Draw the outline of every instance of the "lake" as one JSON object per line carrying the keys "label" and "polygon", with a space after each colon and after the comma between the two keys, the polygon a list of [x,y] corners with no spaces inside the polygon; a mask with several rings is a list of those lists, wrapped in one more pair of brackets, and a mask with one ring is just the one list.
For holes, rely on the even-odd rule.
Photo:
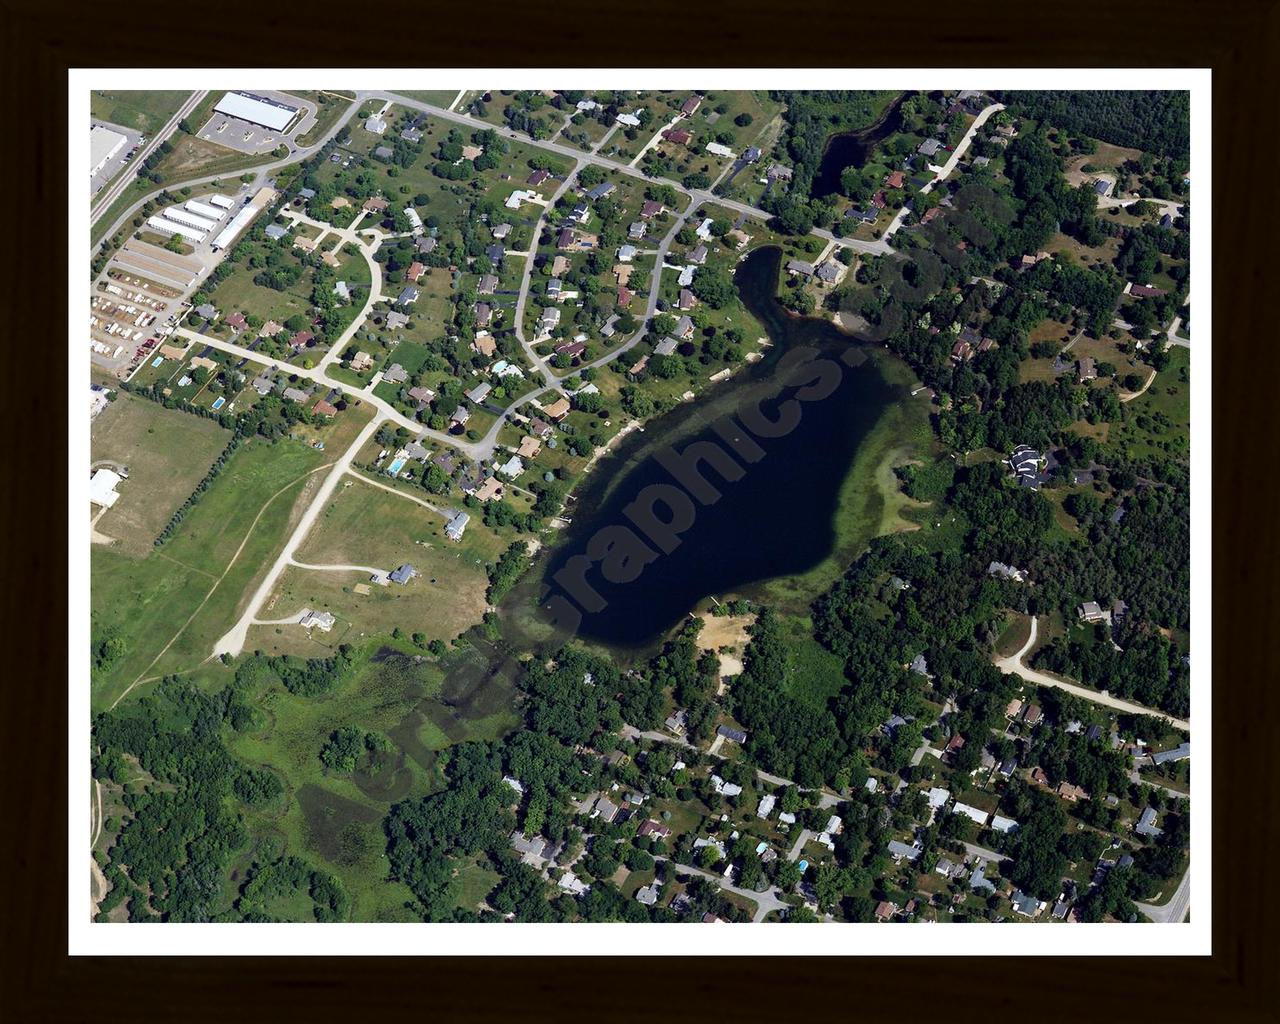
{"label": "lake", "polygon": [[[742,301],[765,327],[772,344],[764,358],[689,404],[682,404],[631,435],[588,476],[571,507],[572,523],[548,557],[542,579],[551,589],[542,608],[557,598],[582,612],[577,635],[616,649],[639,649],[650,645],[707,596],[751,592],[752,584],[809,571],[832,552],[837,539],[833,519],[842,484],[858,448],[890,402],[901,399],[900,389],[888,383],[864,346],[823,319],[790,317],[775,300],[780,250],[771,248],[754,251],[739,266],[735,279]],[[677,523],[655,535],[623,510],[655,510],[643,523],[658,527],[678,517],[669,506],[644,499],[656,485],[673,485],[673,457],[704,441],[741,470],[737,479],[729,480],[700,462],[701,478],[683,473],[683,501],[693,520],[673,538]],[[753,408],[771,421],[785,408],[800,413],[792,429],[759,434]],[[591,591],[565,584],[585,561],[604,562],[617,558],[611,582],[597,563],[581,574]],[[640,556],[628,562],[618,553],[631,547],[625,534],[634,536]],[[801,351],[811,356],[800,371],[793,368]],[[583,608],[582,593],[592,605],[596,593],[604,606]]]}
{"label": "lake", "polygon": [[902,123],[901,106],[910,93],[904,92],[894,100],[877,121],[867,127],[851,132],[838,133],[830,137],[824,150],[823,157],[811,187],[811,196],[824,197],[840,191],[842,172],[849,167],[863,168],[878,143],[900,128]]}

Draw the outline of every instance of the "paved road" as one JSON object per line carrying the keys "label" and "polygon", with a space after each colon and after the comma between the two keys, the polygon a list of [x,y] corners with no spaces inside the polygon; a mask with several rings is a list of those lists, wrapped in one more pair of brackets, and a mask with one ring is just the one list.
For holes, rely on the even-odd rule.
{"label": "paved road", "polygon": [[363,429],[347,450],[335,463],[314,497],[303,513],[296,527],[248,603],[240,619],[216,644],[213,653],[215,657],[224,654],[239,655],[243,650],[249,628],[254,623],[258,611],[270,595],[284,570],[293,560],[296,552],[333,494],[338,483],[349,470],[355,455],[381,425],[381,418],[374,416]]}
{"label": "paved road", "polygon": [[[722,875],[691,866],[669,861],[675,870],[695,874],[713,880],[724,890],[752,900],[757,906],[757,911],[752,919],[754,924],[762,921],[772,911],[785,912],[793,908],[779,898],[779,892],[774,886],[762,892],[745,889],[728,883]],[[669,859],[660,857],[654,859]]]}
{"label": "paved road", "polygon": [[1160,905],[1137,903],[1138,909],[1155,923],[1181,923],[1186,917],[1190,908],[1190,884],[1191,872],[1189,867],[1168,903]]}
{"label": "paved road", "polygon": [[980,857],[990,862],[998,864],[1007,857],[993,850],[966,842],[961,845],[963,845],[968,855]]}
{"label": "paved road", "polygon": [[1167,718],[1174,727],[1190,732],[1190,720],[1173,718],[1165,712],[1153,709],[1066,681],[1028,667],[1022,663],[1022,658],[1033,645],[1037,636],[1038,620],[1032,616],[1030,634],[1022,649],[1010,657],[996,660],[996,667],[1006,674],[1015,674],[1032,683],[1063,689],[1093,703],[1106,706],[1126,713],[1148,715],[1157,718]]}
{"label": "paved road", "polygon": [[164,127],[146,145],[133,156],[124,173],[112,184],[103,189],[94,199],[91,208],[90,224],[94,223],[138,176],[144,162],[158,146],[176,130],[178,124],[200,104],[208,94],[207,90],[193,92]]}

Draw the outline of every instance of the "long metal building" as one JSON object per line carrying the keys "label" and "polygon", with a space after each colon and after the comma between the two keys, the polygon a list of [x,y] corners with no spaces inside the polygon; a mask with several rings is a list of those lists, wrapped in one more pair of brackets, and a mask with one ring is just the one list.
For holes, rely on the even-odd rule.
{"label": "long metal building", "polygon": [[177,207],[169,207],[164,212],[164,216],[169,219],[207,233],[216,227],[217,221],[208,219]]}
{"label": "long metal building", "polygon": [[152,215],[147,222],[149,228],[167,236],[177,235],[197,244],[205,240],[206,234],[193,228],[158,215]]}
{"label": "long metal building", "polygon": [[184,209],[199,216],[207,218],[215,222],[220,221],[225,214],[225,210],[221,210],[214,206],[208,205],[198,200],[193,199],[184,203]]}

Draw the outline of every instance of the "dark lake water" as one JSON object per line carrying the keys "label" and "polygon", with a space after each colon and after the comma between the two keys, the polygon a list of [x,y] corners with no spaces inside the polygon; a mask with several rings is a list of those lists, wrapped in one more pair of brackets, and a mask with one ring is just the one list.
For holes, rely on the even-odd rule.
{"label": "dark lake water", "polygon": [[900,128],[902,123],[901,105],[910,93],[904,93],[895,99],[875,123],[857,131],[840,133],[831,136],[824,151],[822,160],[811,186],[811,194],[816,197],[823,197],[840,191],[841,175],[845,169],[851,166],[859,168],[864,166],[878,143]]}
{"label": "dark lake water", "polygon": [[[582,608],[581,590],[563,582],[586,554],[594,564],[581,575],[604,603],[584,610],[575,632],[586,639],[620,649],[640,649],[673,626],[704,597],[742,591],[755,582],[806,572],[830,554],[836,541],[833,518],[841,486],[859,445],[897,394],[861,345],[826,321],[788,316],[775,299],[779,249],[759,249],[740,264],[735,279],[743,301],[765,327],[773,344],[765,358],[694,402],[676,408],[630,436],[590,474],[572,508],[573,521],[547,562],[543,579],[551,588],[542,606],[570,607]],[[731,482],[701,461],[701,476],[720,497],[716,501],[688,474],[677,487],[692,518],[669,553],[659,553],[660,540],[670,547],[672,534],[644,530],[623,511],[658,485],[674,485],[671,456],[703,441],[730,456],[742,474]],[[642,554],[606,580],[601,566],[604,539],[628,534],[645,546],[621,544]],[[753,407],[770,420],[798,410],[798,420],[788,432],[754,428]],[[645,500],[639,508],[654,510],[657,523],[670,522],[674,511],[666,504]],[[733,443],[746,443],[744,436],[754,442],[733,455]]]}

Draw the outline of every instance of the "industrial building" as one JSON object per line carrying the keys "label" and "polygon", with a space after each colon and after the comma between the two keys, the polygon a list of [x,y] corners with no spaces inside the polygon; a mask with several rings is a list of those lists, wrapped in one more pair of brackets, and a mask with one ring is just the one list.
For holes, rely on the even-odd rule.
{"label": "industrial building", "polygon": [[236,92],[227,92],[214,108],[215,112],[239,119],[277,132],[281,131],[295,119],[299,109],[255,94]]}
{"label": "industrial building", "polygon": [[263,187],[255,195],[248,205],[247,203],[215,238],[212,243],[212,250],[217,251],[228,248],[261,211],[275,201],[277,194],[273,188]]}
{"label": "industrial building", "polygon": [[148,218],[147,225],[150,229],[168,236],[178,235],[196,244],[200,243],[207,237],[207,233],[159,215],[154,215]]}
{"label": "industrial building", "polygon": [[207,234],[217,225],[217,219],[211,220],[178,207],[169,207],[164,210],[164,215],[167,219],[203,232]]}
{"label": "industrial building", "polygon": [[226,211],[194,199],[184,203],[184,209],[198,216],[209,219],[216,223],[222,219]]}
{"label": "industrial building", "polygon": [[211,194],[204,197],[212,204],[225,210],[229,210],[235,207],[235,202],[228,197],[218,194]]}
{"label": "industrial building", "polygon": [[100,126],[92,126],[90,140],[90,161],[91,165],[90,178],[96,176],[111,159],[117,155],[128,140],[124,135]]}

